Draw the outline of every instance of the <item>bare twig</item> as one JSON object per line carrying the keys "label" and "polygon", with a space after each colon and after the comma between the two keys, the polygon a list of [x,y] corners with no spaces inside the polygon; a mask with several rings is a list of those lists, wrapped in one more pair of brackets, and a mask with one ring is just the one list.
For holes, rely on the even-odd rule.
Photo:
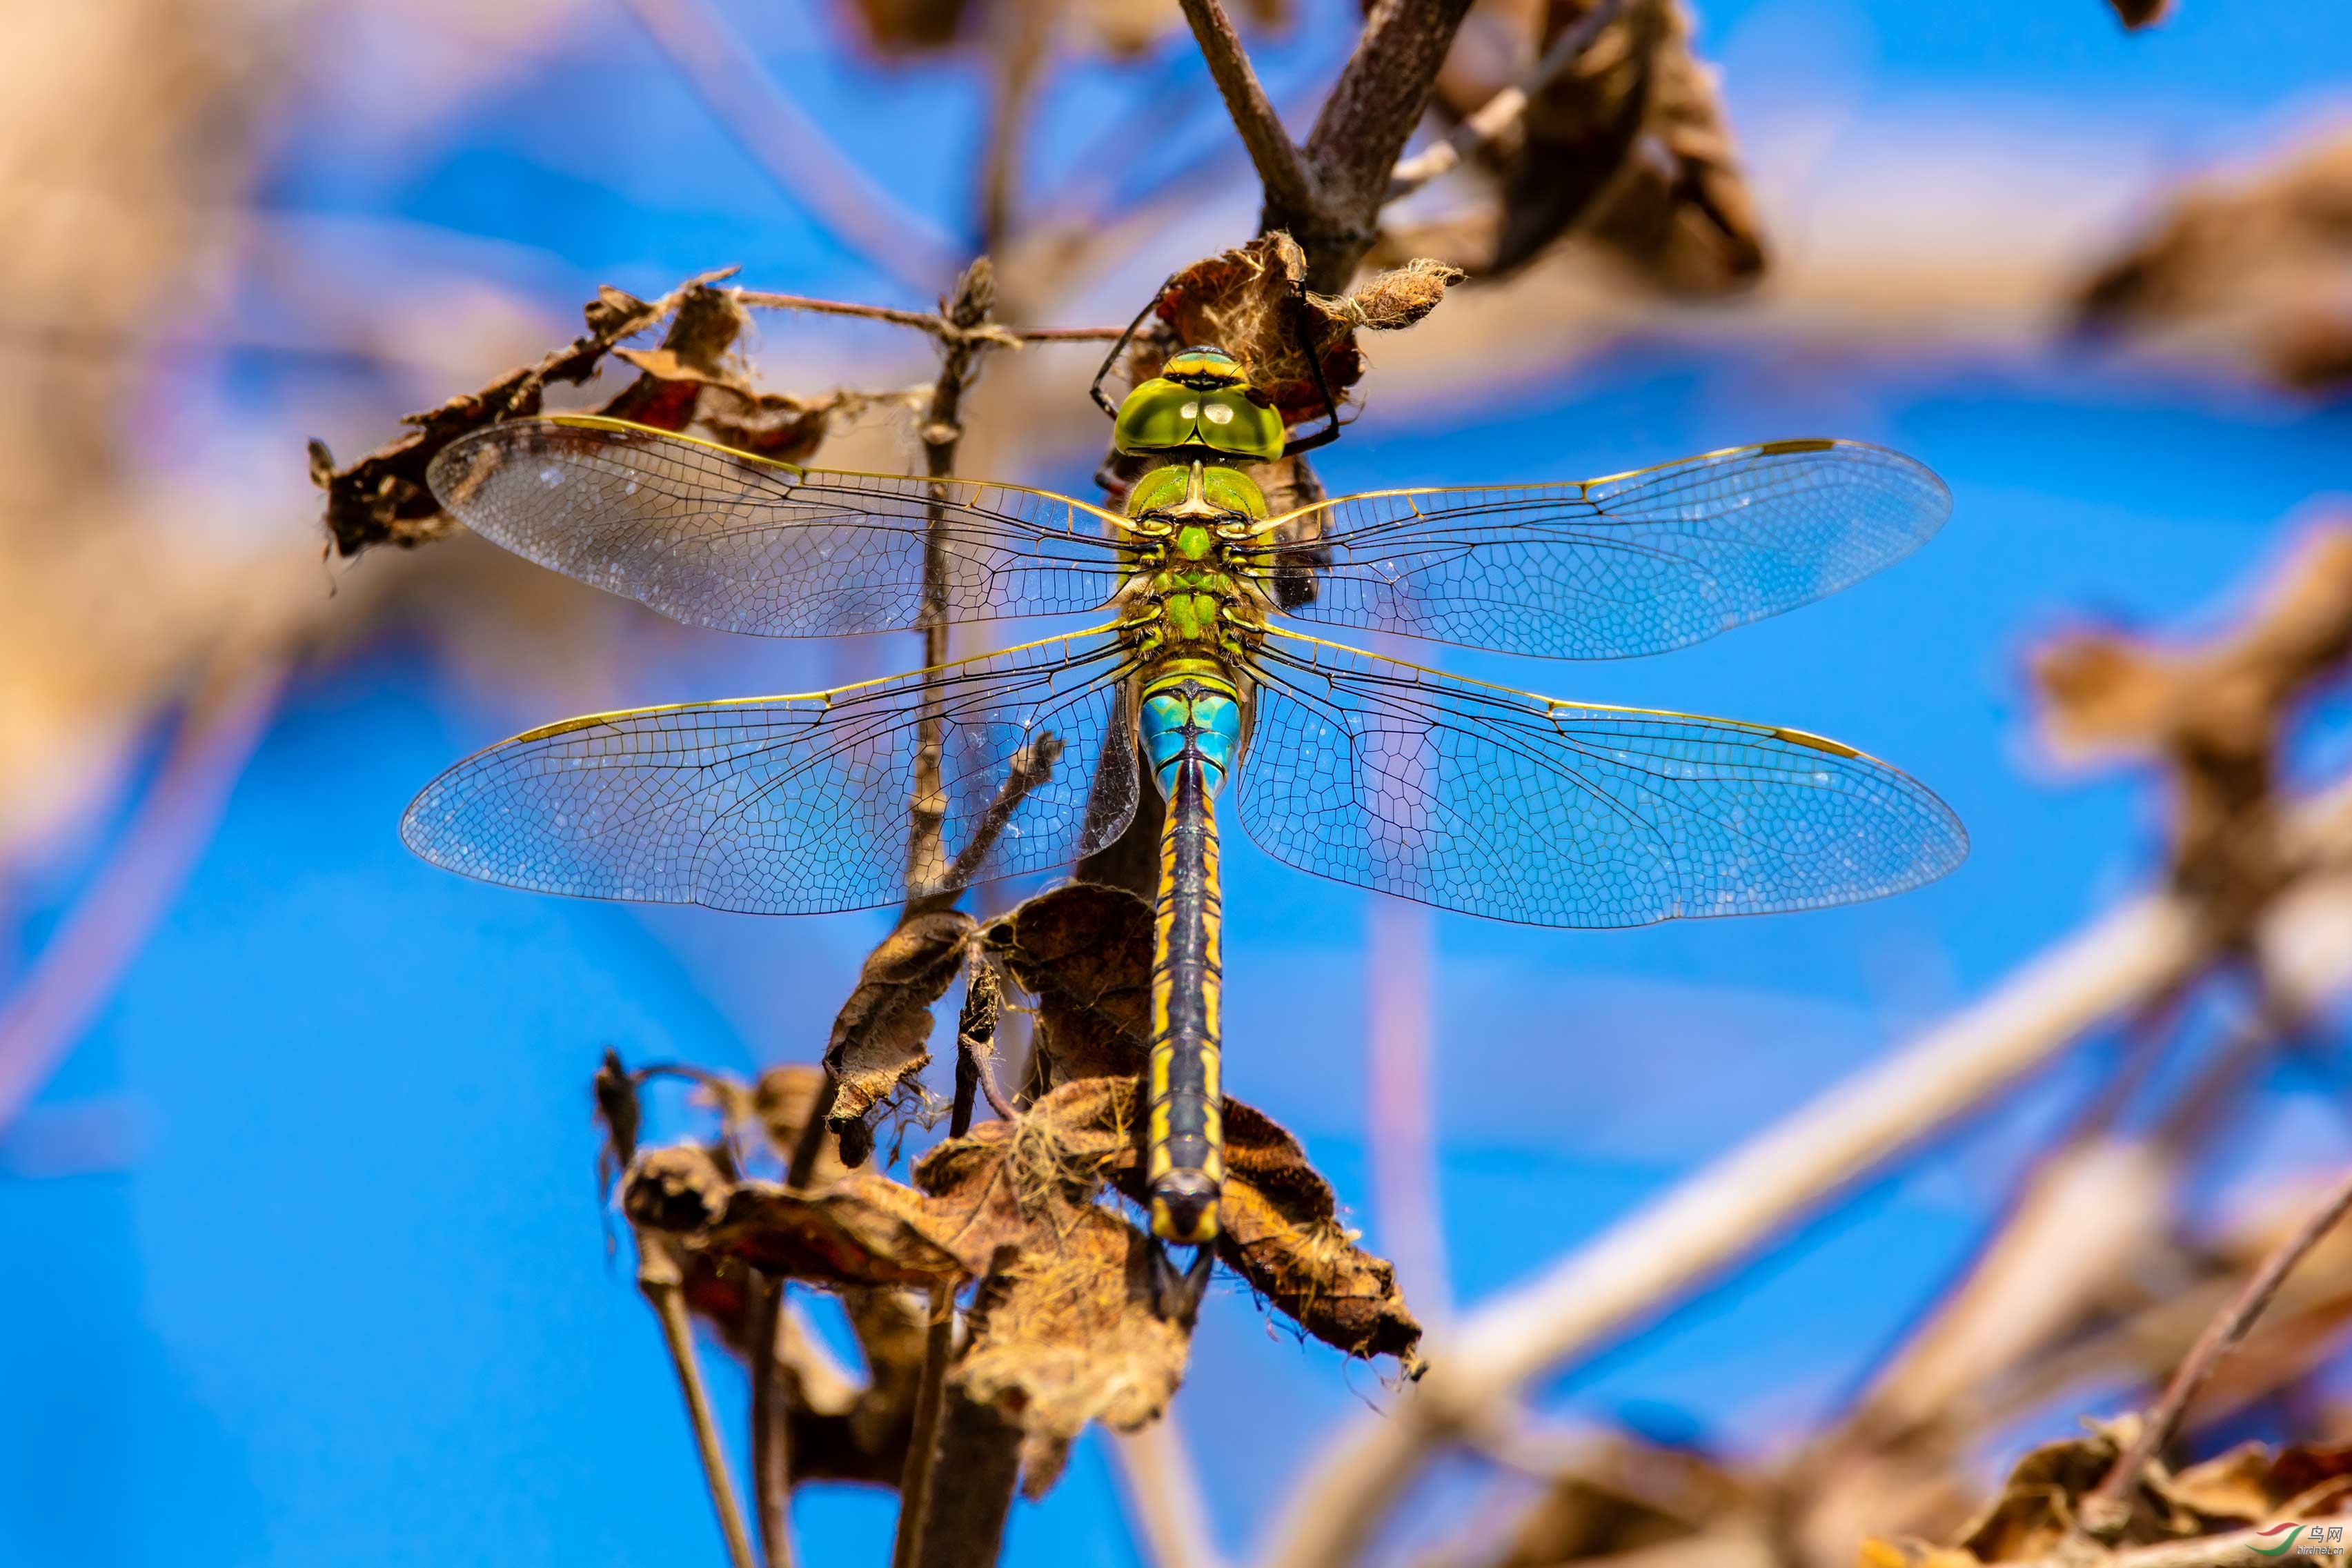
{"label": "bare twig", "polygon": [[656,1315],[684,1397],[709,1490],[732,1568],[756,1568],[754,1559],[697,1357],[690,1318],[684,1293],[683,1274],[669,1239],[638,1228],[639,1286]]}
{"label": "bare twig", "polygon": [[791,1568],[793,1555],[790,1538],[791,1466],[789,1427],[782,1404],[780,1335],[787,1286],[783,1277],[768,1278],[754,1271],[749,1345],[752,1472],[756,1525],[765,1568]]}
{"label": "bare twig", "polygon": [[89,1024],[182,887],[218,825],[237,780],[265,736],[289,667],[281,654],[226,653],[217,672],[190,704],[162,767],[102,871],[40,954],[31,972],[0,1008],[0,1129],[8,1125],[41,1088]]}
{"label": "bare twig", "polygon": [[1129,1512],[1150,1568],[1222,1568],[1222,1561],[1209,1534],[1207,1504],[1173,1409],[1136,1431],[1111,1433],[1113,1452]]}
{"label": "bare twig", "polygon": [[1264,186],[1267,212],[1311,211],[1319,204],[1319,189],[1307,160],[1283,127],[1220,0],[1181,0],[1181,6],[1233,120]]}
{"label": "bare twig", "polygon": [[1116,341],[1125,330],[1118,327],[1010,329],[991,321],[960,328],[948,315],[740,287],[731,291],[738,301],[748,308],[787,309],[878,320],[924,330],[943,341],[971,338],[987,342],[1009,345],[1031,342],[1080,342]]}
{"label": "bare twig", "polygon": [[2170,1439],[2193,1397],[2221,1363],[2240,1343],[2276,1293],[2288,1274],[2352,1207],[2352,1176],[2347,1176],[2312,1215],[2273,1250],[2225,1309],[2207,1324],[2134,1437],[2079,1512],[2083,1529],[2095,1536],[2112,1536],[2129,1521],[2132,1496],[2147,1467]]}
{"label": "bare twig", "polygon": [[[1355,1560],[1411,1476],[1474,1413],[1512,1397],[1526,1382],[1591,1354],[1759,1247],[1865,1172],[1948,1126],[2063,1052],[2089,1025],[2175,987],[2213,958],[2210,930],[2195,900],[2167,891],[2127,903],[2043,955],[1986,998],[1685,1180],[1534,1281],[1468,1315],[1431,1355],[1431,1374],[1386,1416],[1363,1421],[1328,1450],[1277,1525],[1264,1561],[1279,1568],[1326,1568]],[[2341,786],[2294,812],[2290,838],[2299,858],[2336,867],[2285,893],[2256,928],[2267,971],[2300,1008],[2352,985],[2352,880],[2340,869],[2352,843],[2352,786]]]}
{"label": "bare twig", "polygon": [[929,292],[954,271],[956,246],[922,217],[890,198],[834,144],[821,126],[783,92],[707,0],[626,0],[636,18],[721,125],[775,183],[869,264],[922,292]]}
{"label": "bare twig", "polygon": [[[929,475],[935,482],[951,476],[961,433],[961,402],[982,345],[975,330],[989,324],[995,294],[992,266],[984,256],[967,266],[941,314],[951,331],[940,336],[942,364],[921,436]],[[906,917],[910,917],[937,904],[933,890],[942,883],[942,834],[946,808],[941,774],[945,722],[936,687],[927,685],[916,753],[906,876]],[[923,607],[918,622],[923,637],[922,669],[934,670],[948,661],[950,628],[948,612],[949,522],[945,486],[935,485],[927,523],[923,573]]]}
{"label": "bare twig", "polygon": [[1522,117],[1531,100],[1551,88],[1622,14],[1628,0],[1601,0],[1601,4],[1559,35],[1530,72],[1517,84],[1501,89],[1461,122],[1449,136],[1395,165],[1385,199],[1394,202],[1448,172],[1486,146]]}

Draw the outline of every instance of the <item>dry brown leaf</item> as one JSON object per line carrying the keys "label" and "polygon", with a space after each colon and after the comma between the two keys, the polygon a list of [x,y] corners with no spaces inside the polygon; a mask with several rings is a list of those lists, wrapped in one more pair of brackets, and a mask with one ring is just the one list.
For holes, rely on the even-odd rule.
{"label": "dry brown leaf", "polygon": [[1075,883],[1032,898],[990,925],[984,940],[1035,1002],[1034,1046],[1045,1067],[1042,1081],[1049,1087],[1069,1080],[1139,1072],[1145,1063],[1149,1043],[1150,972],[1152,950],[1151,906],[1132,893],[1095,883]]}
{"label": "dry brown leaf", "polygon": [[2169,213],[2083,285],[2074,302],[2079,322],[2088,329],[2144,337],[2158,347],[2197,358],[2234,363],[2291,388],[2332,392],[2352,382],[2352,135],[2339,134],[2254,177],[2191,184],[2176,198]]}
{"label": "dry brown leaf", "polygon": [[1118,1080],[1088,1080],[1049,1093],[1016,1121],[986,1123],[969,1136],[936,1146],[917,1164],[913,1178],[936,1203],[961,1214],[954,1242],[984,1276],[969,1320],[971,1335],[952,1381],[969,1398],[990,1405],[1022,1430],[1022,1482],[1029,1496],[1041,1497],[1060,1473],[1069,1446],[1090,1419],[1130,1430],[1158,1416],[1182,1379],[1191,1326],[1160,1316],[1153,1305],[1149,1239],[1125,1218],[1097,1201],[1108,1176],[1132,1150],[1123,1124],[1104,1113]]}
{"label": "dry brown leaf", "polygon": [[[822,1092],[826,1075],[820,1066],[793,1063],[776,1066],[762,1073],[748,1094],[748,1113],[762,1128],[771,1148],[788,1164],[796,1151],[801,1133]],[[833,1142],[822,1139],[805,1184],[809,1188],[822,1188],[848,1173]]]}
{"label": "dry brown leaf", "polygon": [[2218,1532],[2297,1515],[2335,1512],[2352,1490],[2352,1446],[2294,1446],[2274,1454],[2263,1444],[2249,1441],[2174,1475],[2155,1474],[2149,1482],[2163,1497],[2198,1516],[2204,1531]]}
{"label": "dry brown leaf", "polygon": [[[1038,1106],[1053,1105],[1065,1144],[1117,1161],[1118,1184],[1137,1203],[1146,1202],[1142,1159],[1129,1127],[1136,1077],[1147,1053],[1152,917],[1149,904],[1124,891],[1076,883],[1033,900],[992,925],[988,939],[1021,984],[1038,998],[1040,1044],[1063,1083]],[[1319,1339],[1354,1355],[1393,1355],[1412,1371],[1421,1328],[1398,1292],[1391,1265],[1355,1246],[1353,1235],[1339,1222],[1335,1197],[1296,1140],[1264,1113],[1229,1097],[1224,1102],[1227,1176],[1220,1256],[1275,1305]]]}
{"label": "dry brown leaf", "polygon": [[1359,329],[1392,330],[1410,326],[1432,311],[1461,273],[1448,265],[1417,257],[1342,297],[1304,294],[1305,254],[1288,235],[1276,232],[1195,263],[1171,278],[1157,305],[1157,325],[1149,338],[1139,339],[1127,366],[1132,382],[1155,374],[1169,351],[1205,344],[1222,349],[1241,362],[1255,394],[1273,404],[1291,426],[1312,422],[1325,412],[1311,364],[1299,345],[1302,329],[1311,342],[1332,395],[1342,402],[1362,376],[1365,359],[1355,339]]}
{"label": "dry brown leaf", "polygon": [[953,1220],[910,1189],[879,1174],[855,1171],[819,1191],[797,1192],[772,1183],[749,1181],[732,1188],[719,1210],[709,1217],[698,1239],[704,1249],[741,1260],[770,1274],[836,1287],[919,1287],[959,1281],[972,1272],[952,1241]]}
{"label": "dry brown leaf", "polygon": [[[1631,0],[1569,67],[1532,98],[1517,123],[1481,151],[1501,186],[1501,204],[1490,240],[1457,233],[1447,250],[1475,273],[1507,275],[1527,265],[1573,231],[1621,256],[1648,283],[1678,294],[1713,294],[1751,281],[1766,266],[1758,214],[1740,170],[1713,73],[1695,55],[1690,18],[1676,0]],[[1603,0],[1555,0],[1530,8],[1516,0],[1492,0],[1494,24],[1466,31],[1440,83],[1439,107],[1455,118],[1466,117],[1507,87],[1551,44],[1598,11]],[[1525,55],[1495,47],[1494,34],[1532,23],[1537,35]]]}
{"label": "dry brown leaf", "polygon": [[962,965],[974,921],[961,911],[947,910],[919,915],[903,923],[866,957],[858,984],[836,1017],[824,1061],[839,1089],[828,1122],[838,1135],[853,1124],[866,1124],[870,1114],[923,1070],[931,1060],[925,1045],[934,1022],[930,1007],[943,996]]}
{"label": "dry brown leaf", "polygon": [[1392,1266],[1355,1245],[1355,1234],[1339,1223],[1335,1196],[1289,1133],[1261,1113],[1228,1096],[1223,1103],[1226,1166],[1220,1256],[1273,1303],[1316,1337],[1354,1356],[1395,1355],[1410,1375],[1418,1375],[1417,1346],[1422,1330],[1397,1287]]}
{"label": "dry brown leaf", "polygon": [[672,431],[698,427],[723,444],[781,462],[800,463],[814,455],[826,434],[831,418],[855,398],[843,392],[812,400],[755,389],[735,347],[750,325],[750,316],[734,294],[697,279],[677,292],[675,316],[660,347],[651,350],[614,349],[614,356],[637,367],[640,376],[595,412]]}
{"label": "dry brown leaf", "polygon": [[[2114,1427],[2095,1430],[2091,1436],[2055,1442],[2030,1450],[2011,1470],[1998,1495],[1968,1528],[1958,1544],[1984,1563],[2041,1559],[2074,1534],[2079,1502],[2100,1484],[2130,1436],[2129,1420]],[[2126,1538],[2137,1542],[2149,1539],[2137,1518]]]}
{"label": "dry brown leaf", "polygon": [[[431,493],[425,476],[434,457],[458,436],[490,424],[540,413],[548,384],[589,381],[610,357],[635,366],[640,374],[593,412],[667,430],[697,429],[721,444],[777,461],[798,463],[814,455],[835,422],[876,404],[905,401],[906,394],[837,392],[814,399],[761,391],[754,386],[736,348],[751,319],[732,290],[713,287],[730,269],[691,279],[659,301],[644,301],[608,287],[584,308],[588,331],[566,347],[430,411],[404,416],[409,432],[356,463],[339,468],[322,443],[310,444],[311,477],[327,495],[326,524],[337,551],[346,557],[382,543],[415,546],[441,537],[456,527]],[[658,348],[624,348],[621,341],[667,319],[670,323]]]}
{"label": "dry brown leaf", "polygon": [[2172,871],[2177,884],[2207,899],[2223,922],[2242,922],[2274,890],[2284,872],[2275,837],[2279,752],[2291,720],[2308,698],[2352,670],[2352,526],[2339,523],[2313,529],[2241,627],[2200,647],[2178,648],[2110,630],[2083,631],[2055,639],[2034,657],[2033,674],[2043,696],[2044,733],[2055,751],[2072,759],[2124,757],[2162,759],[2174,794]]}
{"label": "dry brown leaf", "polygon": [[646,302],[606,287],[585,309],[587,331],[565,347],[550,352],[536,365],[508,371],[475,392],[457,395],[436,409],[404,416],[409,431],[359,461],[339,468],[322,442],[310,443],[310,477],[327,495],[325,523],[338,553],[349,558],[375,544],[415,545],[440,537],[456,525],[442,513],[426,483],[426,472],[433,458],[456,437],[490,423],[538,413],[545,388],[551,382],[582,383],[593,376],[616,343],[660,320],[670,302]]}
{"label": "dry brown leaf", "polygon": [[952,1375],[968,1397],[990,1403],[1023,1427],[1022,1483],[1026,1496],[1041,1498],[1062,1471],[1070,1446],[1090,1420],[1129,1432],[1160,1416],[1182,1379],[1189,1345],[1189,1326],[1160,1315],[1154,1306],[1151,1239],[1122,1216],[1091,1202],[1074,1209],[1068,1228],[1053,1235],[1050,1245],[1032,1245],[1015,1252],[982,1283],[969,1318],[972,1340]]}

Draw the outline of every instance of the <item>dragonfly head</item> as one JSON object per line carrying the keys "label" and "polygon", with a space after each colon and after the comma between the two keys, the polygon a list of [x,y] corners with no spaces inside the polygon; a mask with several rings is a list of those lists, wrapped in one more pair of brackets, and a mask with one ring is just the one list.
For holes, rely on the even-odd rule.
{"label": "dragonfly head", "polygon": [[1253,396],[1242,366],[1229,355],[1214,348],[1190,348],[1166,361],[1160,374],[1137,385],[1122,402],[1115,422],[1113,447],[1122,454],[1173,454],[1191,448],[1256,461],[1270,461],[1281,455],[1286,436],[1280,414]]}

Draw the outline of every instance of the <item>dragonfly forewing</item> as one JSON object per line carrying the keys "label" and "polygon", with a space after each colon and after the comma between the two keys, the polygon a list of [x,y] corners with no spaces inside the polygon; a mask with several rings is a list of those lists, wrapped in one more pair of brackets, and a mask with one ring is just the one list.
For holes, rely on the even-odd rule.
{"label": "dragonfly forewing", "polygon": [[1129,652],[1116,634],[1086,632],[833,692],[636,710],[567,721],[499,744],[450,768],[417,797],[403,821],[404,838],[424,857],[454,871],[509,885],[573,895],[684,903],[755,913],[812,914],[872,907],[1006,875],[1051,870],[1109,844],[1126,826],[1137,801],[1135,744],[1123,688]]}
{"label": "dragonfly forewing", "polygon": [[455,442],[433,462],[429,482],[441,503],[478,534],[533,561],[695,625],[773,636],[822,636],[916,628],[935,596],[947,622],[1087,612],[1106,604],[1122,581],[1116,515],[1050,493],[986,483],[796,468],[663,431],[588,415],[495,424]]}
{"label": "dragonfly forewing", "polygon": [[1686,715],[1561,703],[1277,632],[1258,650],[1253,735],[1239,782],[1239,817],[1253,840],[1293,867],[1452,910],[1544,926],[1633,926],[1669,919],[1815,908],[1898,892],[1940,877],[1966,857],[1967,837],[1955,815],[1931,791],[1895,768],[1838,744],[1793,731]]}
{"label": "dragonfly forewing", "polygon": [[1576,660],[1628,657],[1686,645],[1826,596],[1906,556],[1937,531],[1949,513],[1949,492],[1929,469],[1897,454],[1853,442],[1801,441],[1738,448],[1602,479],[1560,484],[1375,492],[1323,502],[1269,523],[1260,567],[1278,584],[1311,584],[1312,598],[1296,591],[1278,596],[1286,612],[1311,622],[1373,629],[1495,651]]}

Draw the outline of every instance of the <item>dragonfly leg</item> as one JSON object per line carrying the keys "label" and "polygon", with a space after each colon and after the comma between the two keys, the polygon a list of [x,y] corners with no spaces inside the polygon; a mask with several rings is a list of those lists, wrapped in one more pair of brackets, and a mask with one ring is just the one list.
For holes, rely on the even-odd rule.
{"label": "dragonfly leg", "polygon": [[1195,1320],[1213,1264],[1213,1247],[1204,1244],[1194,1248],[1192,1260],[1180,1270],[1170,1256],[1169,1244],[1156,1237],[1151,1240],[1153,1307],[1160,1318],[1189,1327]]}

